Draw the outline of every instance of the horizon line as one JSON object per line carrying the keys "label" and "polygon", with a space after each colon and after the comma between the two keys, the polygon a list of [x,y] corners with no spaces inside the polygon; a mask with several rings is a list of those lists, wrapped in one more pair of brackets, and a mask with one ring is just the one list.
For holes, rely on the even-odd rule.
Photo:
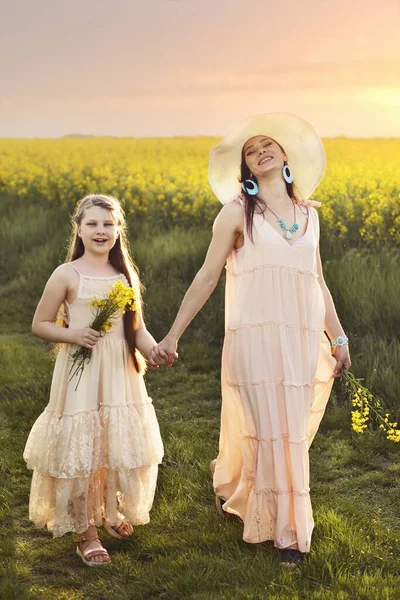
{"label": "horizon line", "polygon": [[[126,135],[98,134],[82,134],[76,133],[74,134],[66,134],[58,136],[48,136],[44,137],[38,136],[12,136],[0,137],[0,141],[15,140],[49,140],[76,139],[102,139],[106,138],[119,139],[134,139],[139,140],[152,139],[199,138],[222,138],[226,136],[219,134],[199,134],[189,135],[185,134],[163,135],[146,135],[142,136]],[[345,134],[338,134],[336,135],[320,135],[320,139],[335,139],[342,138],[355,140],[360,139],[384,139],[388,140],[395,139],[400,139],[400,135],[359,135],[357,136]]]}

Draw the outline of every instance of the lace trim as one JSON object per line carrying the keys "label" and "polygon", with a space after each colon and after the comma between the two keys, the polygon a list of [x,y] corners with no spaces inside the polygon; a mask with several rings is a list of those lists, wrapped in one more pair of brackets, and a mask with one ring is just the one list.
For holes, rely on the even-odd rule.
{"label": "lace trim", "polygon": [[163,447],[155,412],[152,403],[107,406],[88,412],[67,415],[45,410],[34,423],[26,444],[24,455],[28,468],[35,469],[41,474],[63,479],[86,478],[101,468],[121,471],[144,467],[161,462],[163,454]]}
{"label": "lace trim", "polygon": [[152,505],[156,485],[158,466],[154,464],[144,468],[120,471],[100,469],[87,478],[83,479],[55,479],[34,471],[32,481],[29,509],[29,516],[37,527],[46,527],[53,532],[53,537],[59,537],[70,531],[80,534],[88,529],[89,525],[101,526],[104,518],[111,523],[118,523],[121,512],[127,521],[134,525],[149,523],[149,511]]}
{"label": "lace trim", "polygon": [[105,296],[108,292],[112,281],[122,280],[129,287],[129,282],[123,273],[120,273],[113,276],[103,277],[97,277],[84,275],[78,271],[73,267],[79,275],[79,284],[76,297],[72,303],[65,302],[67,306],[70,307],[74,305],[78,299],[91,299]]}
{"label": "lace trim", "polygon": [[304,387],[312,387],[316,384],[316,379],[314,383],[296,383],[284,381],[282,378],[269,378],[271,379],[266,379],[255,381],[247,381],[237,382],[227,381],[228,386],[237,387],[253,386],[262,385],[270,383],[278,383],[286,387],[297,387],[295,388]]}
{"label": "lace trim", "polygon": [[323,332],[325,328],[321,327],[317,327],[313,328],[297,324],[290,324],[283,321],[276,321],[272,320],[270,321],[266,321],[259,323],[247,323],[239,325],[235,327],[228,327],[227,330],[230,331],[236,331],[240,329],[247,328],[252,328],[268,326],[275,325],[283,326],[287,328],[292,328],[312,332]]}
{"label": "lace trim", "polygon": [[241,433],[241,438],[245,440],[247,439],[260,441],[265,442],[272,442],[281,441],[285,439],[286,439],[288,443],[299,444],[301,444],[305,442],[308,442],[308,436],[303,437],[298,440],[290,440],[289,438],[289,434],[283,434],[279,436],[272,438],[268,438],[254,435],[246,435]]}
{"label": "lace trim", "polygon": [[105,296],[108,292],[111,286],[111,282],[114,281],[123,280],[126,285],[127,281],[124,275],[121,273],[115,276],[105,277],[91,277],[80,275],[80,280],[77,298],[84,298],[84,299],[97,297],[97,298]]}
{"label": "lace trim", "polygon": [[288,490],[276,490],[272,488],[263,488],[259,490],[254,489],[253,487],[253,492],[257,495],[267,493],[271,493],[277,495],[287,495],[292,494],[298,496],[308,496],[310,492],[310,488],[305,489],[300,491],[294,490],[292,488]]}
{"label": "lace trim", "polygon": [[[98,407],[94,409],[85,411],[77,411],[70,414],[65,412],[61,413],[57,411],[53,411],[46,407],[43,412],[50,415],[54,418],[63,419],[64,417],[68,417],[72,418],[78,415],[81,415],[97,413],[100,411],[108,411],[111,409],[120,409],[121,405],[103,404]],[[154,406],[150,398],[149,398],[147,402],[136,403],[132,402],[124,404],[121,408],[139,408],[149,406]]]}
{"label": "lace trim", "polygon": [[228,274],[235,276],[241,276],[246,274],[255,272],[259,270],[272,269],[277,269],[289,271],[293,272],[297,274],[305,274],[310,275],[318,280],[319,274],[309,270],[304,270],[294,267],[289,267],[284,265],[264,264],[265,265],[260,265],[251,269],[244,270],[239,272],[234,272],[226,267]]}
{"label": "lace trim", "polygon": [[116,278],[124,277],[126,279],[124,274],[120,273],[113,276],[105,276],[101,277],[97,276],[89,276],[81,274],[80,274],[82,278],[86,279],[95,280],[108,280]]}

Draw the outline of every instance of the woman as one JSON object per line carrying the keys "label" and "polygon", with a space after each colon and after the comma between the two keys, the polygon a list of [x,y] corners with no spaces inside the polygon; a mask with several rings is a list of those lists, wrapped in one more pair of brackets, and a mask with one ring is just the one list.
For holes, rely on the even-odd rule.
{"label": "woman", "polygon": [[[243,540],[253,543],[273,540],[284,564],[296,565],[309,550],[314,523],[309,493],[309,448],[323,415],[335,376],[351,366],[347,340],[337,316],[333,301],[323,277],[319,249],[319,224],[317,212],[309,199],[322,178],[325,167],[325,153],[322,143],[311,126],[298,117],[283,112],[253,116],[223,139],[210,153],[209,175],[212,188],[224,206],[215,220],[212,239],[205,261],[186,294],[170,332],[154,351],[154,359],[173,361],[179,338],[215,288],[224,264],[227,259],[226,304],[226,331],[222,359],[222,409],[219,456],[211,465],[214,479],[214,488],[224,513],[238,515],[244,522]],[[328,339],[324,331],[329,335],[333,349],[333,357]]]}

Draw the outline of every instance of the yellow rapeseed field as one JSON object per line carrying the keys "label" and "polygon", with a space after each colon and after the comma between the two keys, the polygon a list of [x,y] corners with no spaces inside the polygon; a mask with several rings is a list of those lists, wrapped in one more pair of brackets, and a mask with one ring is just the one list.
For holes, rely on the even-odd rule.
{"label": "yellow rapeseed field", "polygon": [[[0,140],[0,194],[32,202],[49,203],[71,209],[77,199],[88,193],[99,192],[111,194],[125,200],[125,211],[142,221],[149,220],[159,225],[210,225],[220,207],[208,184],[207,167],[209,149],[218,142],[217,138],[202,137],[194,138],[177,137],[160,139],[106,138],[67,138],[51,140]],[[374,139],[356,140],[338,138],[324,140],[328,159],[327,173],[313,198],[322,202],[320,213],[324,226],[324,239],[340,240],[350,245],[399,245],[400,238],[400,139]]]}

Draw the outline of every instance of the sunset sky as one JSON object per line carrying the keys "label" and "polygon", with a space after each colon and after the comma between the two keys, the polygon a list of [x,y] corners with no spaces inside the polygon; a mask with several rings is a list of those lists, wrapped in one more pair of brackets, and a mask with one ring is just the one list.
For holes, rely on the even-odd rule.
{"label": "sunset sky", "polygon": [[400,136],[400,0],[142,0],[67,0],[13,0],[0,6],[0,137],[56,137],[72,133],[124,136],[221,135],[235,122],[254,113],[272,111],[291,111],[310,121],[322,136]]}

